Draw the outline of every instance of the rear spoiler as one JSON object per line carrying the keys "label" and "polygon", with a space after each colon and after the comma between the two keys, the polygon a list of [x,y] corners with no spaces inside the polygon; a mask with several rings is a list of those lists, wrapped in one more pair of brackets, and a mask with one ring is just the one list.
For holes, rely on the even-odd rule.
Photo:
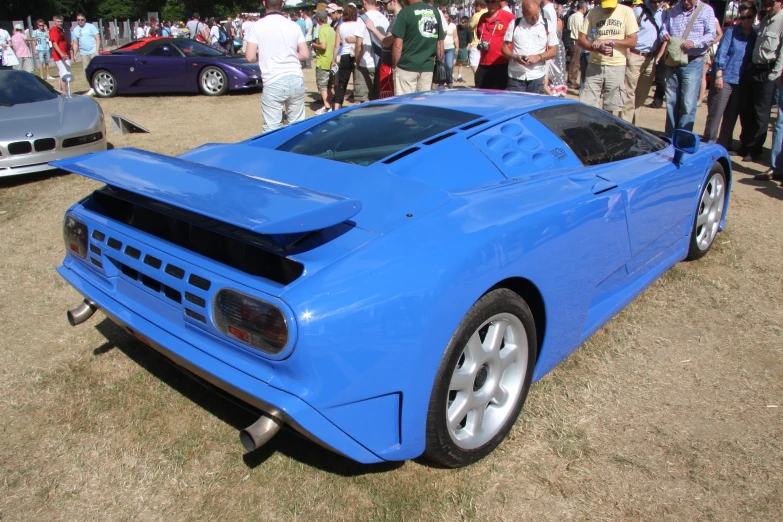
{"label": "rear spoiler", "polygon": [[363,207],[359,201],[270,180],[132,148],[122,148],[50,162],[50,165],[144,196],[260,234],[280,234],[310,232],[334,226],[355,216]]}

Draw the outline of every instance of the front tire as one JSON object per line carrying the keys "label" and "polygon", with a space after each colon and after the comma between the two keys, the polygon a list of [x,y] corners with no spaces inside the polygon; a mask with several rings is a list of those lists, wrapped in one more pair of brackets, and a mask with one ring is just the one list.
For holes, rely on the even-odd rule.
{"label": "front tire", "polygon": [[438,464],[453,468],[465,466],[480,460],[494,450],[508,434],[517,418],[530,388],[536,353],[536,335],[533,316],[528,306],[520,296],[507,289],[497,289],[487,293],[475,303],[462,320],[450,341],[439,367],[430,399],[427,424],[425,457]]}
{"label": "front tire", "polygon": [[695,260],[704,256],[710,249],[718,232],[725,204],[726,178],[723,167],[717,162],[712,168],[701,191],[692,230],[687,260]]}
{"label": "front tire", "polygon": [[209,66],[202,70],[199,76],[199,86],[202,93],[209,96],[218,96],[222,95],[228,91],[228,79],[226,74],[221,68],[214,66]]}
{"label": "front tire", "polygon": [[118,93],[116,77],[110,72],[106,70],[98,70],[93,75],[91,85],[97,97],[108,98],[115,96]]}

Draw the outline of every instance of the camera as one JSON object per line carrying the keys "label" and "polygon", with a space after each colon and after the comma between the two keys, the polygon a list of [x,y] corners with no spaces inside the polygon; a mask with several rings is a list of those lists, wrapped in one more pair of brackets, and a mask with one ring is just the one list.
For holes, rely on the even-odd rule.
{"label": "camera", "polygon": [[490,46],[489,42],[487,41],[480,41],[477,46],[478,51],[488,51]]}

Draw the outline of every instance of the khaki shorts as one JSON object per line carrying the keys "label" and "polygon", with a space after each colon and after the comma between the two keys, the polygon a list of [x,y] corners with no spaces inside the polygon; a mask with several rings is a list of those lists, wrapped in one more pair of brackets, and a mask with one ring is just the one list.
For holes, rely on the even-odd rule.
{"label": "khaki shorts", "polygon": [[329,82],[330,84],[331,71],[319,68],[316,68],[315,72],[316,74],[316,85],[319,92],[328,90]]}
{"label": "khaki shorts", "polygon": [[411,94],[417,92],[422,92],[431,90],[433,72],[422,72],[408,71],[397,67],[393,72],[393,76],[395,91],[395,95]]}
{"label": "khaki shorts", "polygon": [[[586,70],[585,81],[580,94],[580,102],[611,112],[617,112],[622,110],[626,99],[625,80],[625,65],[617,66],[605,66],[589,63]],[[603,99],[603,107],[600,105]]]}
{"label": "khaki shorts", "polygon": [[363,102],[370,100],[370,95],[374,85],[375,69],[369,69],[358,65],[354,71],[354,100]]}

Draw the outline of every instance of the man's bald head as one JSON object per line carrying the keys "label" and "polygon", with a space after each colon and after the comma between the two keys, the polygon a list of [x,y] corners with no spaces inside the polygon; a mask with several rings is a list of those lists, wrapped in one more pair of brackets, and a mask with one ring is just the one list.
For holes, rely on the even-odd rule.
{"label": "man's bald head", "polygon": [[524,0],[522,7],[523,16],[527,22],[531,25],[537,23],[539,17],[540,9],[539,5],[536,0]]}

